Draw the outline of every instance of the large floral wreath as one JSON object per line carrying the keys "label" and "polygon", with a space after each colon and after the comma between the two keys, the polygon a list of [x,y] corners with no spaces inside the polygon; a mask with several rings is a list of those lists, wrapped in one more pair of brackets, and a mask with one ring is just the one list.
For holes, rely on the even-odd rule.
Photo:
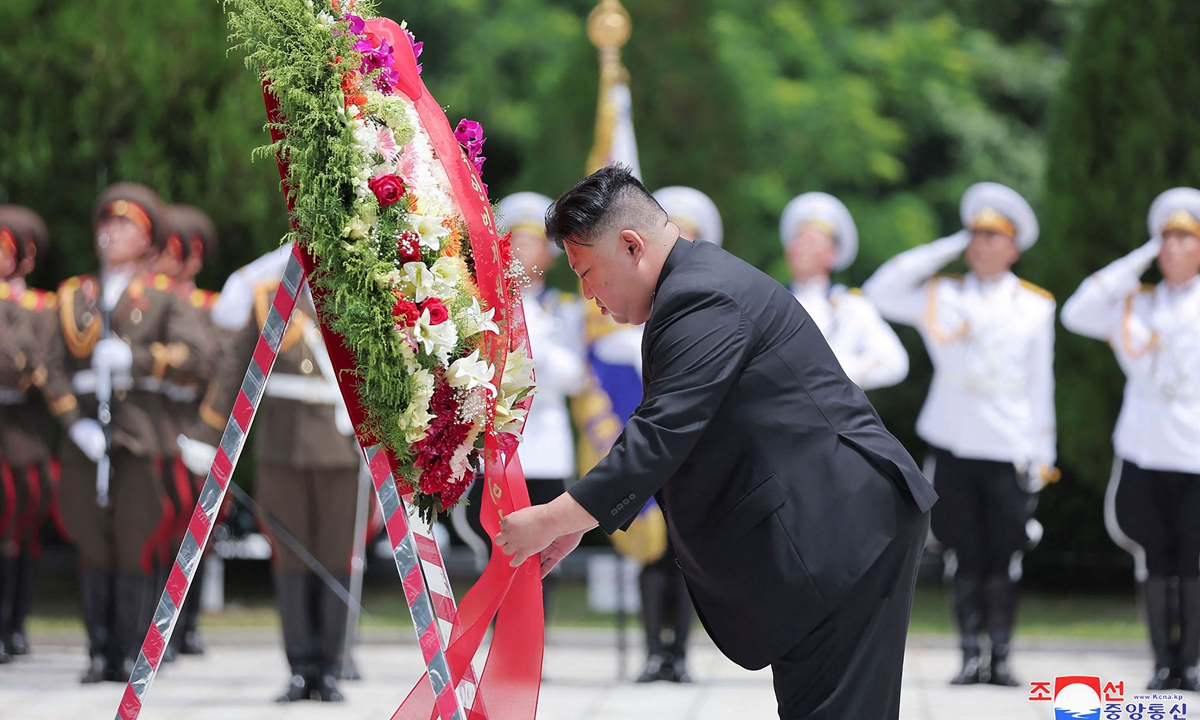
{"label": "large floral wreath", "polygon": [[[428,516],[456,505],[472,480],[475,462],[487,431],[518,436],[533,388],[532,362],[525,347],[510,347],[500,379],[483,351],[488,333],[499,333],[492,309],[482,305],[468,227],[414,103],[396,90],[396,52],[419,57],[423,46],[405,29],[396,47],[367,28],[372,6],[351,0],[228,0],[231,31],[246,53],[246,65],[262,74],[287,121],[285,135],[256,154],[276,155],[287,163],[294,230],[288,237],[304,245],[320,262],[312,280],[322,294],[322,321],[342,337],[357,362],[358,388],[369,433],[390,449],[422,512]],[[478,123],[463,120],[454,133],[477,170],[482,169],[484,135]],[[497,247],[508,295],[518,302],[523,269],[512,257],[507,237]]]}

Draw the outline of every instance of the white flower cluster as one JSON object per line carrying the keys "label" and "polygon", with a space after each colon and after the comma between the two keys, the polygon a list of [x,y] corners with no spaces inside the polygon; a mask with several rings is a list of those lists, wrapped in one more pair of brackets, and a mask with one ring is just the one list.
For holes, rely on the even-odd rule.
{"label": "white flower cluster", "polygon": [[[394,293],[419,306],[431,300],[440,300],[449,317],[438,317],[424,306],[413,326],[397,325],[397,337],[405,370],[415,381],[414,397],[397,421],[410,445],[424,439],[434,417],[429,410],[435,387],[435,376],[420,363],[421,356],[433,358],[445,369],[444,380],[461,393],[460,419],[475,425],[463,446],[457,449],[451,463],[458,475],[465,469],[471,449],[488,418],[493,401],[498,432],[516,432],[525,412],[516,406],[532,389],[532,364],[524,353],[510,353],[498,398],[493,384],[496,369],[475,350],[465,357],[451,358],[459,343],[486,332],[499,334],[493,310],[484,311],[476,297],[462,298],[469,275],[461,256],[443,255],[429,265],[420,260],[407,262],[377,278],[381,288]],[[416,233],[421,252],[440,253],[451,231],[449,219],[461,219],[461,212],[451,192],[449,181],[413,104],[404,96],[389,96],[367,89],[366,108],[348,107],[346,114],[359,161],[353,169],[354,209],[342,235],[362,249],[395,246],[399,239],[379,237],[379,205],[371,186],[372,178],[396,174],[417,203],[403,223]]]}

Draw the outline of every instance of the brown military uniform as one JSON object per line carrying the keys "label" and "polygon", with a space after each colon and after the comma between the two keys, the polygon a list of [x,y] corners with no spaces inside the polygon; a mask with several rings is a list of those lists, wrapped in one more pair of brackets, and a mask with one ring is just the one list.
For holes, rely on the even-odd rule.
{"label": "brown military uniform", "polygon": [[[17,417],[17,409],[28,401],[26,394],[33,383],[33,371],[40,366],[41,358],[35,326],[30,315],[21,311],[15,303],[4,300],[0,302],[0,556],[15,557],[19,548],[16,536],[27,507],[18,494],[18,486],[25,484],[23,471],[29,454],[28,449],[19,443],[9,442],[9,433],[3,432]],[[9,293],[7,284],[0,284],[0,298]]]}
{"label": "brown military uniform", "polygon": [[[123,382],[115,376],[113,385],[110,459],[113,467],[109,508],[99,508],[96,499],[96,466],[69,440],[63,447],[61,501],[63,521],[78,547],[83,570],[113,571],[150,574],[153,558],[152,536],[164,514],[164,492],[154,459],[162,453],[163,440],[156,423],[163,417],[161,387],[162,380],[185,382],[210,373],[209,346],[193,311],[174,291],[172,281],[164,276],[143,275],[132,279],[111,313],[111,332],[131,346],[133,357],[131,373]],[[100,283],[92,276],[79,276],[64,282],[59,291],[59,333],[55,334],[48,353],[45,391],[52,411],[67,428],[83,417],[96,417],[95,390],[88,387],[92,351],[101,333]]]}
{"label": "brown military uniform", "polygon": [[0,283],[0,303],[29,337],[18,342],[27,344],[24,378],[12,386],[0,382],[0,452],[10,468],[16,505],[13,520],[6,532],[0,532],[0,554],[15,555],[36,545],[38,528],[46,516],[54,490],[49,471],[55,424],[37,390],[46,381],[45,354],[55,329],[57,299],[55,294],[35,289],[19,289],[7,283]]}
{"label": "brown military uniform", "polygon": [[[347,573],[352,545],[358,469],[361,456],[355,438],[342,436],[335,427],[335,405],[273,396],[276,387],[288,382],[317,386],[324,382],[317,359],[304,338],[305,328],[314,326],[311,317],[297,310],[289,323],[261,405],[254,421],[257,494],[259,505],[332,573]],[[256,320],[233,336],[227,358],[222,364],[217,381],[211,384],[200,414],[204,426],[197,438],[216,446],[230,413],[265,320],[277,282],[263,282],[256,289]],[[273,542],[275,562],[283,572],[307,572],[308,566],[282,542]]]}
{"label": "brown military uniform", "polygon": [[[334,677],[340,669],[346,620],[346,606],[275,531],[275,522],[343,585],[347,585],[353,540],[360,452],[355,438],[342,436],[336,426],[336,406],[328,401],[332,389],[323,379],[317,357],[304,334],[316,332],[310,315],[296,311],[291,318],[256,418],[257,499],[264,529],[272,539],[276,591],[287,658],[293,677],[285,698],[308,696],[308,688],[321,684],[322,692],[336,692]],[[200,412],[204,423],[197,439],[216,445],[234,403],[279,281],[260,283],[255,290],[256,323],[249,323],[233,338],[218,381],[211,389]]]}

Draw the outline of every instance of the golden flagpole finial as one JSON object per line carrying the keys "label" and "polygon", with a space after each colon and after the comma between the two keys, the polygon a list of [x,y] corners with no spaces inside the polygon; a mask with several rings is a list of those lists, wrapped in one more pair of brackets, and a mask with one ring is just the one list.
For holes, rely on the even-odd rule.
{"label": "golden flagpole finial", "polygon": [[631,16],[618,0],[601,0],[588,16],[587,29],[589,39],[599,52],[600,76],[600,88],[594,144],[588,159],[587,173],[591,173],[607,164],[616,112],[611,100],[610,91],[614,84],[628,82],[628,74],[621,62],[620,55],[621,49],[629,40],[632,29]]}
{"label": "golden flagpole finial", "polygon": [[603,0],[589,13],[587,28],[589,38],[593,45],[602,51],[611,48],[618,51],[628,42],[631,32],[632,25],[630,15],[618,0]]}

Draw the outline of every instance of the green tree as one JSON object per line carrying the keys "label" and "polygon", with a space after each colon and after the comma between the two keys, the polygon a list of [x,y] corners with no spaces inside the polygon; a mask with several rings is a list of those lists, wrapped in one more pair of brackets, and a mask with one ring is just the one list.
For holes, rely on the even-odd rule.
{"label": "green tree", "polygon": [[222,7],[211,0],[177,0],[167,3],[147,3],[134,0],[11,0],[0,5],[0,102],[0,200],[30,205],[47,219],[57,249],[36,280],[51,286],[65,276],[94,269],[90,211],[100,185],[117,180],[144,181],[169,201],[199,205],[213,216],[224,242],[219,258],[200,280],[215,288],[232,269],[276,245],[286,228],[286,214],[277,188],[279,175],[271,162],[251,163],[250,149],[266,142],[261,90],[236,55],[230,56]]}

